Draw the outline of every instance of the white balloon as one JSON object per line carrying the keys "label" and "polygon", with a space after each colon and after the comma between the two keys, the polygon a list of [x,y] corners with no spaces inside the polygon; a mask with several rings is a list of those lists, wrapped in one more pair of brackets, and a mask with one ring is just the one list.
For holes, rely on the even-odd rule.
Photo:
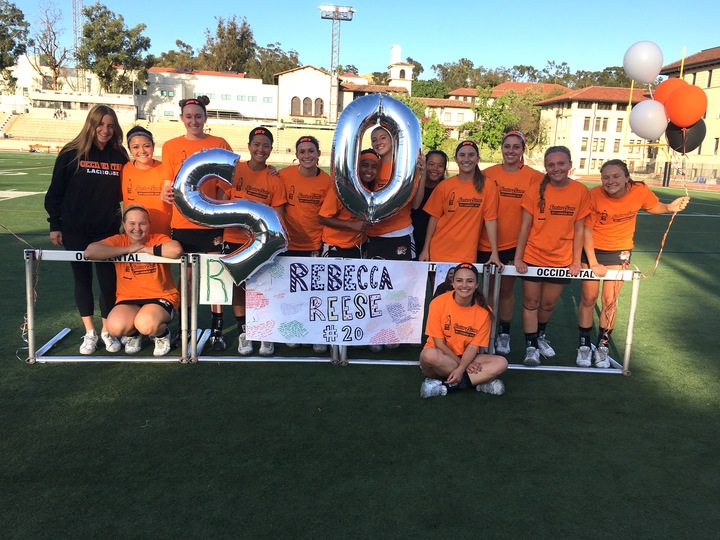
{"label": "white balloon", "polygon": [[665,133],[668,125],[668,120],[666,115],[664,106],[659,102],[652,100],[645,100],[635,105],[632,109],[630,115],[630,126],[633,132],[644,139],[651,141],[658,139]]}
{"label": "white balloon", "polygon": [[654,82],[659,74],[663,64],[663,55],[661,50],[655,43],[648,41],[641,41],[634,44],[626,51],[623,61],[623,66],[625,71],[628,76],[638,82],[649,84]]}

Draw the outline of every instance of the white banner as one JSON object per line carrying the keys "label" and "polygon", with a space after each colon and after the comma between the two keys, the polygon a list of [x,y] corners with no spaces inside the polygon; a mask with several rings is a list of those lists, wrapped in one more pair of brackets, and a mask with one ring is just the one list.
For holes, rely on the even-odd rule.
{"label": "white banner", "polygon": [[428,268],[426,263],[372,259],[342,259],[277,257],[274,262],[261,270],[247,281],[247,335],[249,340],[291,343],[357,345],[421,342]]}
{"label": "white banner", "polygon": [[234,284],[232,276],[223,263],[219,261],[220,255],[212,255],[200,254],[199,269],[200,269],[199,288],[199,304],[232,305],[233,286]]}

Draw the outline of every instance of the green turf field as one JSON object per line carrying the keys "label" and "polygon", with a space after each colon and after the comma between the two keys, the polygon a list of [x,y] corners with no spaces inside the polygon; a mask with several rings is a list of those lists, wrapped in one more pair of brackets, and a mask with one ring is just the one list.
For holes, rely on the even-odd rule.
{"label": "green turf field", "polygon": [[[717,464],[720,399],[720,339],[717,331],[720,254],[720,194],[692,191],[690,207],[672,225],[658,271],[641,282],[630,376],[511,371],[503,376],[508,392],[500,398],[468,391],[430,400],[419,399],[420,374],[416,367],[262,363],[130,364],[114,363],[26,364],[21,329],[25,307],[22,244],[6,228],[34,247],[50,249],[42,192],[49,183],[54,156],[0,153],[1,288],[3,299],[0,392],[0,468],[1,496],[0,529],[4,538],[716,538],[719,527],[720,472]],[[38,343],[67,326],[73,330],[53,354],[76,354],[82,330],[72,301],[70,269],[49,261],[40,265],[37,293]],[[547,329],[562,363],[573,363],[576,336],[575,308],[580,286],[568,286]],[[649,275],[669,216],[640,216],[633,262]],[[629,289],[621,297],[613,356],[623,352]],[[521,362],[522,337],[517,309],[510,361]],[[416,359],[418,348],[403,346],[386,357]],[[680,195],[678,190],[656,189],[663,202]],[[231,325],[227,333],[231,349],[238,344]],[[39,193],[7,199],[10,191]]]}

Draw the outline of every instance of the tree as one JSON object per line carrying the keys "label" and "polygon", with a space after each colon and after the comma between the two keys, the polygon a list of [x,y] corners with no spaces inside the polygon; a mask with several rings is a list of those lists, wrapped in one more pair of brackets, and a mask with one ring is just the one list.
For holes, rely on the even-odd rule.
{"label": "tree", "polygon": [[33,44],[32,49],[34,57],[32,64],[35,69],[46,80],[48,70],[50,74],[47,86],[54,90],[58,90],[58,81],[65,70],[72,51],[60,45],[60,38],[64,30],[61,24],[62,18],[62,13],[50,3],[46,3],[42,8],[42,13],[37,22],[37,28],[33,33]]}
{"label": "tree", "polygon": [[535,67],[523,65],[515,65],[508,71],[508,75],[512,81],[519,82],[523,82],[536,83],[540,81],[540,73]]}
{"label": "tree", "polygon": [[240,20],[235,16],[227,19],[216,17],[217,25],[215,35],[211,34],[209,29],[205,30],[206,41],[199,54],[199,62],[200,68],[216,71],[227,71],[239,73],[248,72],[248,65],[256,56],[257,47],[252,29],[244,17]]}
{"label": "tree", "polygon": [[0,19],[2,22],[0,25],[0,75],[8,81],[10,87],[14,88],[16,80],[10,73],[9,69],[16,64],[19,56],[25,54],[28,44],[27,40],[29,31],[29,24],[25,19],[24,13],[14,4],[4,0],[0,0]]}
{"label": "tree", "polygon": [[456,62],[433,65],[432,69],[436,72],[438,80],[442,82],[448,89],[453,90],[459,88],[464,88],[471,87],[472,80],[472,76],[475,70],[474,63],[470,60],[466,58],[462,58]]}
{"label": "tree", "polygon": [[547,62],[547,66],[539,72],[541,75],[541,82],[552,84],[560,84],[568,87],[572,85],[573,79],[568,65],[565,61],[559,64],[552,60]]}
{"label": "tree", "polygon": [[373,84],[380,85],[387,85],[389,81],[389,72],[373,72],[372,75],[373,80]]}
{"label": "tree", "polygon": [[346,74],[359,75],[359,71],[357,67],[354,65],[345,65],[347,66],[342,67],[340,71],[342,74]]}
{"label": "tree", "polygon": [[413,79],[417,80],[419,78],[420,74],[424,72],[424,69],[421,63],[417,61],[410,57],[406,57],[406,62],[413,65]]}
{"label": "tree", "polygon": [[418,119],[418,120],[422,120],[425,116],[426,105],[421,101],[405,93],[396,93],[394,92],[390,94],[394,98],[408,106]]}
{"label": "tree", "polygon": [[83,26],[81,43],[77,54],[80,66],[91,71],[97,76],[104,91],[128,92],[139,72],[138,80],[143,81],[147,75],[145,69],[146,57],[142,54],[150,48],[150,39],[142,35],[147,25],[141,24],[129,29],[125,24],[122,15],[117,15],[101,4],[97,3],[82,10],[87,20]]}
{"label": "tree", "polygon": [[448,91],[447,87],[443,83],[436,79],[432,79],[430,80],[414,80],[412,83],[412,95],[416,97],[421,97],[444,98]]}
{"label": "tree", "polygon": [[159,58],[154,60],[153,65],[160,67],[167,67],[191,69],[197,69],[199,66],[199,61],[192,46],[189,45],[181,40],[176,40],[176,49],[161,53]]}
{"label": "tree", "polygon": [[516,124],[519,119],[511,107],[513,96],[518,96],[513,91],[496,98],[491,98],[492,88],[478,88],[478,98],[473,107],[477,120],[463,124],[460,129],[467,132],[469,138],[477,142],[480,147],[484,145],[494,152],[501,147],[502,137],[508,127]]}
{"label": "tree", "polygon": [[263,83],[268,84],[273,84],[274,74],[282,72],[300,66],[299,58],[297,52],[293,50],[286,52],[281,49],[280,44],[276,42],[265,47],[258,47],[255,58],[248,62],[247,73],[248,77],[262,79]]}
{"label": "tree", "polygon": [[421,121],[422,143],[425,148],[429,150],[437,149],[447,137],[446,129],[444,125],[440,123],[439,119],[433,110],[430,117],[424,117]]}

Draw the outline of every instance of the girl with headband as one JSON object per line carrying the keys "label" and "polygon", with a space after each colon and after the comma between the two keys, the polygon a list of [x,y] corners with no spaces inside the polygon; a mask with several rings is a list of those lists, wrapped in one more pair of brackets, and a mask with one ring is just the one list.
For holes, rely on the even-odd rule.
{"label": "girl with headband", "polygon": [[[525,136],[519,131],[509,131],[503,136],[501,148],[503,162],[485,169],[483,173],[488,180],[495,183],[498,193],[497,245],[501,263],[512,264],[515,258],[515,250],[522,217],[521,199],[524,194],[534,182],[542,181],[543,174],[524,164]],[[498,313],[498,331],[495,342],[495,352],[507,356],[510,352],[510,330],[514,309],[514,288],[516,277],[505,275],[501,277]],[[478,263],[488,262],[492,252],[486,229],[482,230],[479,242]]]}

